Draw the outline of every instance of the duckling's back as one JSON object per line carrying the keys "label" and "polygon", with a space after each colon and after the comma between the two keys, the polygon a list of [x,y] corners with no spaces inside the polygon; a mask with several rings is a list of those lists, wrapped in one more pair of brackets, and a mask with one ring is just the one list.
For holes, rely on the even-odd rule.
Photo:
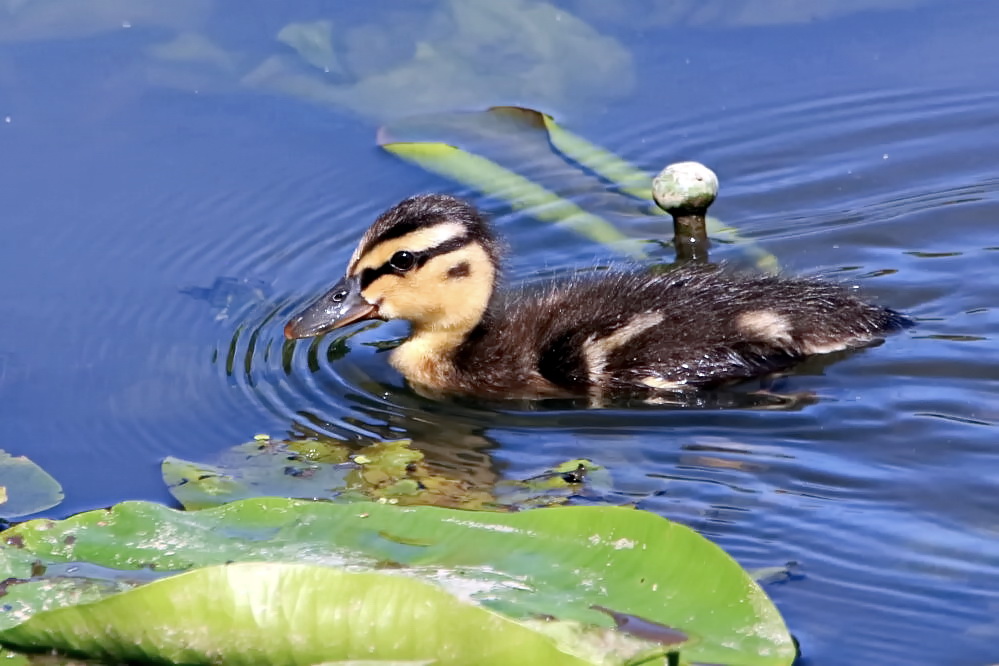
{"label": "duckling's back", "polygon": [[865,346],[910,323],[900,313],[865,302],[840,285],[814,279],[733,273],[715,266],[689,264],[659,275],[642,272],[590,274],[536,288],[503,294],[493,304],[482,323],[456,352],[454,365],[465,392],[486,396],[509,397],[643,394],[689,388],[713,386],[785,369],[807,356]]}

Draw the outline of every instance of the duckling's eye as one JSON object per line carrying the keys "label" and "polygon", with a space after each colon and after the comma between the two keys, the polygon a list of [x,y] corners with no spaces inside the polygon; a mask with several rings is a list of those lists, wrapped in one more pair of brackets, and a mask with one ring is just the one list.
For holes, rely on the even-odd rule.
{"label": "duckling's eye", "polygon": [[415,265],[416,259],[412,253],[407,251],[398,251],[390,258],[389,263],[392,268],[401,271],[408,271]]}
{"label": "duckling's eye", "polygon": [[332,300],[337,303],[341,302],[345,299],[348,294],[348,290],[344,289],[335,292],[332,296]]}

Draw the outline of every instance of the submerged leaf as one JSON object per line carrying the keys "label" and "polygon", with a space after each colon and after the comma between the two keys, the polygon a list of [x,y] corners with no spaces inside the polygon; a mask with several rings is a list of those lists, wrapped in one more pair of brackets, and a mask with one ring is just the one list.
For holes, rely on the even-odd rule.
{"label": "submerged leaf", "polygon": [[927,4],[932,0],[811,0],[807,2],[789,2],[785,0],[741,0],[737,3],[726,0],[621,0],[612,3],[605,0],[576,0],[570,5],[583,16],[602,25],[619,24],[633,30],[660,31],[667,26],[677,29],[700,27],[771,26],[801,23],[816,23],[825,20],[873,10],[907,9]]}
{"label": "submerged leaf", "polygon": [[642,255],[638,245],[602,218],[585,211],[570,201],[484,158],[443,143],[408,143],[389,142],[380,144],[384,149],[402,158],[416,163],[425,169],[471,186],[485,194],[503,200],[517,210],[528,210],[532,216],[544,221],[557,222],[599,243],[627,249],[630,254]]}
{"label": "submerged leaf", "polygon": [[[386,150],[423,168],[503,201],[515,210],[524,210],[541,221],[561,223],[592,240],[621,250],[636,257],[644,257],[640,242],[602,217],[585,210],[565,197],[570,193],[593,199],[597,207],[609,211],[619,209],[628,216],[662,216],[661,239],[672,239],[672,225],[652,199],[652,175],[611,152],[563,128],[549,115],[524,107],[500,106],[482,112],[415,117],[380,128],[377,143]],[[709,216],[707,220],[708,234],[726,243],[738,244],[752,259],[759,270],[774,272],[780,268],[777,259],[759,245],[743,239],[736,230]],[[605,183],[586,172],[592,172],[626,196],[608,197]],[[542,163],[546,169],[538,174],[537,167]]]}
{"label": "submerged leaf", "polygon": [[311,65],[325,72],[334,73],[342,73],[342,67],[333,49],[332,42],[332,22],[328,20],[320,20],[315,22],[305,23],[292,23],[287,25],[278,32],[277,39],[294,49],[300,57]]}
{"label": "submerged leaf", "polygon": [[106,0],[83,2],[76,0],[7,0],[2,4],[3,19],[0,23],[0,42],[23,42],[78,38],[121,30],[124,23],[146,26],[153,32],[171,32],[199,24],[210,11],[210,7],[201,0],[176,0],[166,3],[156,0]]}
{"label": "submerged leaf", "polygon": [[[615,39],[602,33],[562,7],[536,0],[508,0],[504,2],[449,0],[430,4],[429,10],[408,5],[378,10],[376,22],[333,31],[329,20],[290,24],[281,31],[280,40],[293,46],[297,55],[276,61],[270,57],[243,79],[247,85],[299,97],[381,119],[416,113],[436,112],[516,99],[542,106],[573,106],[594,100],[602,101],[629,92],[636,80],[630,52]],[[326,70],[337,74],[332,81]]]}
{"label": "submerged leaf", "polygon": [[[518,118],[526,124],[544,129],[548,138],[555,149],[576,163],[592,171],[618,187],[624,192],[647,202],[652,202],[651,181],[650,174],[636,167],[609,151],[563,128],[557,124],[552,116],[535,110],[522,107],[507,106],[490,109],[487,113],[502,114],[510,118]],[[656,211],[655,206],[650,206],[650,210]]]}
{"label": "submerged leaf", "polygon": [[200,64],[214,67],[223,71],[232,71],[235,66],[235,57],[204,35],[192,32],[181,32],[168,41],[152,45],[147,48],[147,52],[153,59],[167,62]]}

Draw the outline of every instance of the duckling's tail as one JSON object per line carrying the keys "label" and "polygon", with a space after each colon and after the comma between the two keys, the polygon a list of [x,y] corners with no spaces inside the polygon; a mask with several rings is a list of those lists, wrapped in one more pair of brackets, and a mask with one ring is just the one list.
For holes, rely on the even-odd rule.
{"label": "duckling's tail", "polygon": [[883,308],[884,318],[882,325],[883,330],[887,333],[893,332],[897,332],[916,326],[915,320],[907,315],[888,308]]}

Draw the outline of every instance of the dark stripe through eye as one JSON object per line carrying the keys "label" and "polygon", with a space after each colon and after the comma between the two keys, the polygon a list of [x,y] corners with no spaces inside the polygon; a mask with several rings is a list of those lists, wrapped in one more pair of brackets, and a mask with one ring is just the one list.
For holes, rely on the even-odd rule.
{"label": "dark stripe through eye", "polygon": [[401,251],[394,253],[388,261],[376,268],[365,268],[360,274],[360,287],[363,291],[378,279],[386,275],[401,275],[415,267],[421,267],[432,258],[455,251],[473,242],[472,236],[465,235],[450,239],[439,245],[419,252]]}

